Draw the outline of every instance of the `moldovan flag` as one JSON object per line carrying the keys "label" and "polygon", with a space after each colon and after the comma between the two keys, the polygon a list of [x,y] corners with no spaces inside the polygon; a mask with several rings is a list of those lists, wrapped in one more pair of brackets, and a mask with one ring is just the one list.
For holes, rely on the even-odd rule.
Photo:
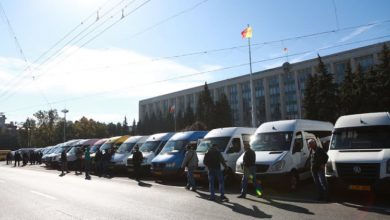
{"label": "moldovan flag", "polygon": [[169,109],[169,113],[174,113],[175,111],[175,105],[172,105]]}
{"label": "moldovan flag", "polygon": [[252,28],[249,26],[241,32],[242,38],[252,38]]}

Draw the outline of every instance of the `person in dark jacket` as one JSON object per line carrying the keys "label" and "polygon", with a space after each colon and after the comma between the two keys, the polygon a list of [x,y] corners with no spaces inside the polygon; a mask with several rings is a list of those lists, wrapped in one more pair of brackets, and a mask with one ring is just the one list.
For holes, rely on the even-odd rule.
{"label": "person in dark jacket", "polygon": [[103,175],[105,177],[110,177],[109,170],[109,166],[112,155],[111,150],[111,148],[107,148],[109,149],[104,150],[103,157],[102,155],[102,159],[103,165],[102,163]]}
{"label": "person in dark jacket", "polygon": [[61,165],[61,174],[60,176],[66,175],[65,174],[64,172],[66,171],[68,174],[69,172],[67,164],[68,163],[67,159],[67,156],[65,151],[64,150],[61,154],[61,159],[60,157]]}
{"label": "person in dark jacket", "polygon": [[75,173],[76,175],[81,174],[82,174],[82,160],[83,152],[81,147],[79,147],[78,149],[77,147],[76,154],[75,169]]}
{"label": "person in dark jacket", "polygon": [[224,201],[228,201],[228,199],[224,194],[224,178],[221,169],[221,164],[223,165],[226,170],[228,167],[226,164],[224,159],[217,145],[213,144],[209,150],[206,153],[204,157],[204,163],[208,170],[209,187],[210,195],[209,200],[215,201],[214,183],[216,177],[218,180],[219,186],[219,190],[221,194],[221,201],[226,202]]}
{"label": "person in dark jacket", "polygon": [[15,151],[14,155],[14,159],[15,163],[14,162],[14,166],[15,168],[17,163],[19,168],[20,165],[21,155],[19,151]]}
{"label": "person in dark jacket", "polygon": [[194,150],[196,147],[196,142],[195,144],[195,148],[190,142],[187,146],[187,150],[184,157],[181,167],[184,169],[185,168],[187,168],[187,182],[186,189],[193,190],[191,191],[196,191],[196,186],[195,181],[193,176],[193,172],[196,168],[198,165],[198,159],[196,151]]}
{"label": "person in dark jacket", "polygon": [[6,156],[6,162],[7,166],[8,164],[12,164],[12,153],[10,152],[8,152]]}
{"label": "person in dark jacket", "polygon": [[263,196],[262,195],[262,191],[258,184],[256,180],[256,165],[255,167],[256,156],[255,152],[251,149],[249,144],[245,145],[244,146],[244,150],[245,150],[243,158],[243,165],[242,163],[243,169],[243,175],[241,183],[241,194],[237,197],[240,198],[245,198],[247,193],[247,188],[248,180],[252,182],[254,186],[256,195],[259,197]]}
{"label": "person in dark jacket", "polygon": [[308,142],[308,146],[310,150],[311,171],[315,185],[316,185],[318,192],[318,196],[317,200],[321,201],[326,200],[327,200],[328,185],[325,176],[325,163],[326,165],[328,159],[328,155],[326,153],[322,148],[318,147],[316,141],[313,139],[309,139]]}
{"label": "person in dark jacket", "polygon": [[141,164],[143,160],[143,156],[142,152],[139,151],[139,147],[137,144],[134,148],[133,157],[133,163],[135,175],[137,181],[139,181],[141,177]]}
{"label": "person in dark jacket", "polygon": [[90,180],[88,179],[92,179],[91,178],[89,174],[90,168],[90,163],[91,159],[90,154],[90,150],[89,146],[86,146],[84,156],[84,163],[85,179]]}
{"label": "person in dark jacket", "polygon": [[98,149],[96,152],[95,156],[94,160],[95,158],[95,170],[96,174],[100,177],[102,176],[103,168],[103,163],[102,161],[103,157],[102,152]]}

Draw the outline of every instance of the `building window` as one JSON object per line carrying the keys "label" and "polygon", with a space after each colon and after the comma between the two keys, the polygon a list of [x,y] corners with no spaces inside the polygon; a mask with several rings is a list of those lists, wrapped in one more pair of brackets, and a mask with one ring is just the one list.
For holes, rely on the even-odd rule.
{"label": "building window", "polygon": [[241,84],[242,99],[243,113],[243,124],[246,126],[250,126],[251,124],[251,94],[250,83],[248,82]]}
{"label": "building window", "polygon": [[373,61],[373,57],[374,56],[370,55],[368,56],[367,56],[356,58],[355,59],[357,65],[360,65],[361,69],[362,72],[365,73],[369,71],[373,66],[374,65]]}
{"label": "building window", "polygon": [[294,74],[292,73],[288,73],[283,76],[284,88],[284,100],[286,116],[287,119],[292,119],[297,118],[296,116],[298,115],[297,102],[296,91]]}
{"label": "building window", "polygon": [[193,110],[191,111],[194,111],[194,98],[193,94],[189,94],[191,95],[187,95],[187,100],[186,107],[189,106],[191,106],[189,107]]}
{"label": "building window", "polygon": [[217,97],[217,100],[220,100],[221,97],[224,93],[226,96],[224,89],[224,87],[219,87],[221,88],[217,88],[216,91],[217,95],[216,93]]}
{"label": "building window", "polygon": [[228,87],[229,98],[229,102],[231,107],[233,119],[234,124],[238,124],[239,116],[239,111],[238,98],[237,85],[232,85]]}
{"label": "building window", "polygon": [[280,76],[276,75],[269,78],[268,79],[269,88],[270,100],[271,120],[279,120],[281,119],[280,100],[279,78],[279,77]]}
{"label": "building window", "polygon": [[266,116],[265,97],[264,88],[263,79],[259,79],[259,80],[254,81],[255,95],[256,113],[256,117],[257,121],[256,125],[258,125],[261,123],[266,121]]}

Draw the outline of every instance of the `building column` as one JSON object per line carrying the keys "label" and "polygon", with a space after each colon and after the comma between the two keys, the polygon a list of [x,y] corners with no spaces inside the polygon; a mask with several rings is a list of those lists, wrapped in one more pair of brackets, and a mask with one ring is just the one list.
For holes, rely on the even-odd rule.
{"label": "building column", "polygon": [[278,75],[279,85],[279,96],[280,108],[281,118],[282,120],[286,119],[285,101],[285,98],[284,83],[282,74],[280,74]]}
{"label": "building column", "polygon": [[270,121],[271,119],[271,114],[270,101],[269,86],[268,79],[266,78],[264,78],[263,82],[264,90],[265,106],[266,117],[266,121]]}
{"label": "building column", "polygon": [[243,114],[244,116],[243,110],[243,106],[242,91],[241,84],[239,83],[235,84],[237,85],[237,94],[238,98],[237,96],[238,102],[238,116],[239,114],[238,122],[238,126],[242,126],[243,124]]}

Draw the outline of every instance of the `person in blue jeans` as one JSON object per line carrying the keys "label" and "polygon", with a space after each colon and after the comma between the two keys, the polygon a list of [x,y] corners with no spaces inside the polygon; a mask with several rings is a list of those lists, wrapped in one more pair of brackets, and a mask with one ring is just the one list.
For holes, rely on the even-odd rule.
{"label": "person in blue jeans", "polygon": [[328,199],[328,185],[325,176],[325,163],[326,165],[328,159],[328,155],[326,153],[322,148],[318,147],[316,141],[313,139],[309,139],[307,143],[310,150],[311,171],[315,185],[317,186],[318,194],[317,200],[320,201],[327,201]]}
{"label": "person in blue jeans", "polygon": [[225,202],[229,201],[227,197],[225,197],[224,190],[224,178],[221,169],[221,164],[223,165],[226,170],[227,166],[223,157],[217,145],[213,144],[209,150],[207,152],[204,157],[204,163],[208,170],[209,187],[210,195],[209,200],[214,201],[215,201],[215,199],[214,182],[216,177],[218,179],[219,187],[221,201]]}
{"label": "person in blue jeans", "polygon": [[255,152],[251,149],[249,145],[244,145],[244,150],[245,150],[243,158],[243,165],[242,163],[244,173],[242,178],[241,185],[241,194],[237,197],[240,198],[245,198],[247,193],[247,189],[248,179],[249,181],[250,179],[254,186],[257,197],[261,197],[262,195],[262,191],[259,185],[256,180],[256,165],[255,167],[256,156]]}
{"label": "person in blue jeans", "polygon": [[185,188],[192,191],[196,192],[196,186],[195,181],[193,176],[193,172],[196,168],[198,165],[198,161],[199,161],[196,153],[194,149],[196,148],[196,143],[194,147],[192,144],[188,144],[187,146],[187,150],[184,157],[183,162],[181,166],[183,169],[186,168],[187,168],[187,184]]}

